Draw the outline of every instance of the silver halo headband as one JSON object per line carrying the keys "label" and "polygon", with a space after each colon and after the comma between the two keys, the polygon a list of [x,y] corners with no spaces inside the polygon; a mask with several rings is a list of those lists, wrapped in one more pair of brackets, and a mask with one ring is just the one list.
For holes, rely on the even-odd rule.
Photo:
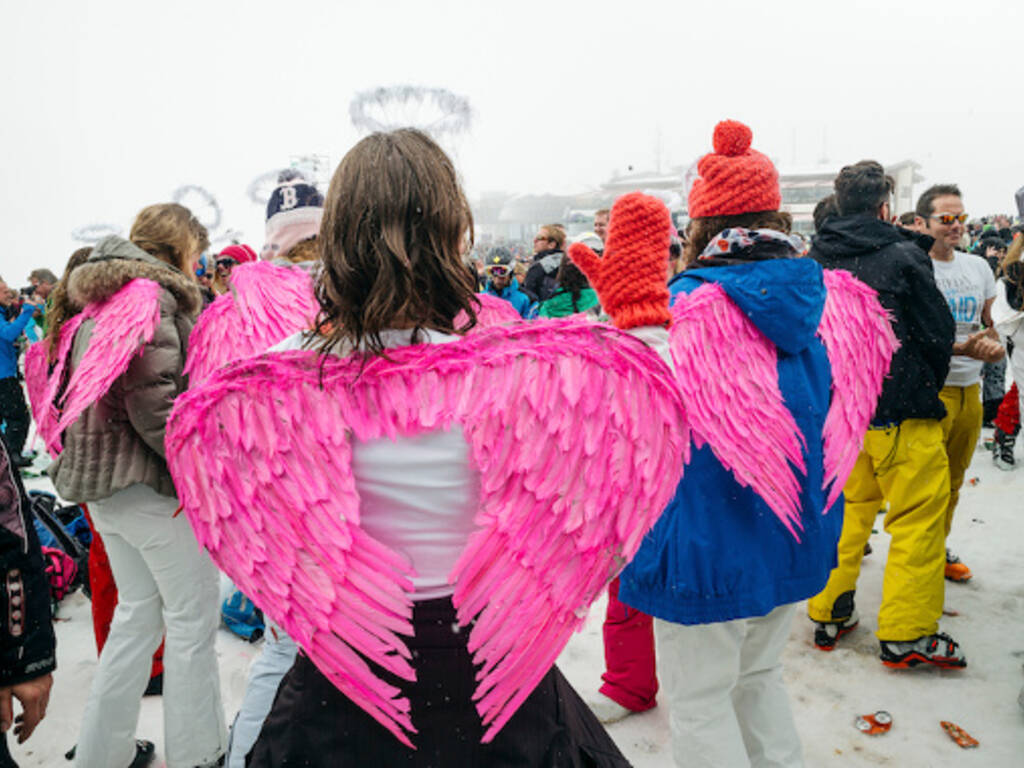
{"label": "silver halo headband", "polygon": [[405,85],[406,86],[382,87],[357,93],[350,103],[349,109],[351,122],[357,130],[367,133],[392,130],[402,127],[418,128],[436,137],[458,135],[466,132],[470,126],[472,112],[467,99],[442,88],[429,88]]}

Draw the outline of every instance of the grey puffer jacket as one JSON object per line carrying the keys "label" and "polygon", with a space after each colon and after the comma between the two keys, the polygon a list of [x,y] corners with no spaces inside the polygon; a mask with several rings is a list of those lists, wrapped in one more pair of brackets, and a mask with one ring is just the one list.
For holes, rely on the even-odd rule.
{"label": "grey puffer jacket", "polygon": [[[166,422],[175,398],[187,387],[183,371],[189,335],[202,304],[199,286],[181,271],[152,256],[120,237],[107,237],[96,246],[89,260],[72,273],[68,287],[69,298],[80,307],[109,298],[135,277],[156,281],[163,289],[159,294],[160,322],[151,341],[98,401],[89,406],[63,434],[63,450],[50,471],[56,489],[63,498],[79,503],[106,498],[117,491],[137,483],[144,483],[163,495],[176,496],[165,461],[164,435]],[[70,370],[74,370],[89,346],[94,324],[90,318],[77,331],[72,348]]]}

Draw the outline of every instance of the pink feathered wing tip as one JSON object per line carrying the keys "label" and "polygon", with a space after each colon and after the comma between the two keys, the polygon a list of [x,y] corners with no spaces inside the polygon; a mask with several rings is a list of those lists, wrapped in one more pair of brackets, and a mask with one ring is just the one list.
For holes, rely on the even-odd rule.
{"label": "pink feathered wing tip", "polygon": [[839,270],[824,270],[824,282],[828,293],[818,333],[826,348],[832,371],[832,399],[823,430],[824,456],[824,488],[829,491],[825,511],[831,508],[842,492],[845,482],[854,466],[884,383],[893,355],[899,346],[887,312],[878,301],[876,292],[848,272]]}
{"label": "pink feathered wing tip", "polygon": [[[46,375],[46,341],[35,345],[41,349],[25,362],[31,367],[29,391],[38,431],[51,455],[55,456],[61,452],[61,435],[85,410],[105,394],[116,379],[126,371],[131,361],[153,337],[160,320],[159,294],[162,289],[155,281],[138,278],[128,282],[117,292],[104,301],[90,304],[64,324],[60,332],[57,353],[52,369]],[[78,330],[87,319],[94,322],[88,347],[64,386],[73,341]],[[45,383],[40,380],[41,374],[46,376]]]}
{"label": "pink feathered wing tip", "polygon": [[398,348],[364,365],[352,358],[320,360],[311,352],[276,353],[230,366],[178,400],[168,426],[168,459],[180,496],[201,543],[247,595],[295,638],[330,681],[405,744],[414,730],[406,697],[374,676],[367,659],[410,681],[415,675],[399,635],[411,635],[411,570],[401,557],[367,536],[360,527],[359,496],[352,477],[350,439],[362,441],[462,427],[482,487],[477,526],[451,575],[459,625],[470,628],[469,648],[479,669],[475,704],[487,729],[482,740],[491,741],[545,674],[604,587],[628,561],[673,494],[686,456],[689,435],[671,373],[653,351],[619,331],[571,321],[547,321],[480,330],[454,343]]}
{"label": "pink feathered wing tip", "polygon": [[670,329],[670,344],[678,383],[697,446],[707,443],[723,466],[732,473],[740,485],[749,487],[759,495],[791,534],[799,541],[801,484],[794,473],[794,468],[805,476],[807,471],[804,456],[806,441],[779,390],[775,347],[732,302],[720,286],[709,283],[678,297],[672,307],[673,323]]}
{"label": "pink feathered wing tip", "polygon": [[[479,306],[474,308],[477,316],[477,324],[474,329],[482,329],[522,321],[523,319],[507,300],[482,292],[474,294]],[[468,316],[465,311],[460,311],[456,316],[454,323],[456,329],[463,327],[468,320]]]}
{"label": "pink feathered wing tip", "polygon": [[185,373],[190,376],[190,385],[194,386],[207,378],[217,369],[232,362],[260,354],[293,334],[313,327],[319,307],[309,275],[301,269],[284,267],[262,261],[241,264],[232,271],[229,291],[216,298],[200,316],[190,336]]}

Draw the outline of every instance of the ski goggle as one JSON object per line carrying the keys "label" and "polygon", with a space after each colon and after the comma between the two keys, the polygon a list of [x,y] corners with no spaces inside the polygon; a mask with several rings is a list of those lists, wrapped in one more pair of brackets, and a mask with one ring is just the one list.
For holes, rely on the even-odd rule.
{"label": "ski goggle", "polygon": [[959,214],[943,213],[941,214],[934,214],[929,217],[930,218],[938,220],[942,225],[950,225],[956,222],[963,224],[967,221],[968,215],[965,213]]}
{"label": "ski goggle", "polygon": [[238,265],[238,261],[232,258],[224,258],[216,260],[216,268],[218,273],[224,275],[230,274],[231,270]]}
{"label": "ski goggle", "polygon": [[492,277],[504,277],[511,274],[511,270],[507,265],[492,265],[485,267],[485,272]]}

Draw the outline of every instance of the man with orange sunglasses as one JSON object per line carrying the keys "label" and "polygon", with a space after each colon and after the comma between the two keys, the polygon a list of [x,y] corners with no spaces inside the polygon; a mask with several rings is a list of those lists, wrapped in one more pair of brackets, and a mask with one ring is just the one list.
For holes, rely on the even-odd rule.
{"label": "man with orange sunglasses", "polygon": [[[959,250],[967,217],[959,188],[951,183],[931,186],[922,194],[917,203],[915,224],[920,231],[935,239],[930,251],[936,283],[948,302],[956,324],[956,335],[949,372],[940,395],[947,412],[941,423],[950,469],[950,496],[946,514],[946,533],[948,537],[964,476],[975,450],[982,424],[980,381],[983,363],[999,361],[1006,354],[992,326],[990,311],[996,292],[993,274],[984,258]],[[947,549],[946,579],[957,582],[967,581],[972,575],[969,568]]]}

